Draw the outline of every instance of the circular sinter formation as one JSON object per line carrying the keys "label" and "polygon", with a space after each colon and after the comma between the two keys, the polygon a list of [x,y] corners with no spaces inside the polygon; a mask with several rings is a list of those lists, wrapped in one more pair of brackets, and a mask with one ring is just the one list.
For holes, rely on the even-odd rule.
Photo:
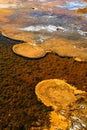
{"label": "circular sinter formation", "polygon": [[49,79],[51,80],[46,80],[41,82],[37,84],[35,91],[38,98],[42,100],[43,103],[47,106],[51,106],[55,109],[59,107],[65,108],[71,103],[76,101],[75,92],[76,89],[70,85],[65,82],[65,81],[57,79]]}
{"label": "circular sinter formation", "polygon": [[18,44],[13,46],[13,50],[15,53],[20,55],[23,56],[31,58],[40,58],[46,55],[46,53],[53,52],[51,53],[55,53],[61,56],[66,57],[66,56],[68,57],[72,57],[77,61],[87,61],[87,47],[83,47],[81,43],[77,41],[73,42],[74,41],[62,40],[55,38],[51,38],[53,39],[50,39],[41,44],[37,45],[38,44],[32,44],[34,43],[30,44],[31,43]]}
{"label": "circular sinter formation", "polygon": [[32,58],[39,58],[45,56],[46,53],[45,52],[41,47],[33,45],[30,45],[29,43],[26,43],[22,44],[17,44],[12,47],[14,48],[12,48],[15,53],[22,56]]}
{"label": "circular sinter formation", "polygon": [[74,130],[78,128],[80,130],[84,129],[85,130],[87,129],[87,115],[86,117],[87,109],[87,99],[86,101],[87,94],[86,92],[79,90],[78,90],[74,87],[73,87],[65,82],[65,81],[57,79],[48,79],[50,80],[45,80],[37,84],[35,90],[36,94],[38,98],[39,99],[47,106],[52,106],[54,109],[54,111],[51,111],[50,114],[50,126],[49,130],[53,130],[57,129],[64,130]]}

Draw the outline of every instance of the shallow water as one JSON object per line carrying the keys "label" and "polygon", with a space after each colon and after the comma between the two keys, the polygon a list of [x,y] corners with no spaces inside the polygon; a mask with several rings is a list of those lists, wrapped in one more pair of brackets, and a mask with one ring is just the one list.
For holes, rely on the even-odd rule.
{"label": "shallow water", "polygon": [[[42,34],[48,32],[49,36],[54,34],[58,35],[62,33],[64,35],[69,32],[72,33],[72,37],[74,32],[75,33],[81,37],[86,38],[87,34],[87,26],[86,28],[87,21],[86,14],[87,16],[87,11],[84,11],[83,13],[83,9],[86,9],[87,5],[87,1],[75,0],[69,1],[71,0],[66,1],[66,0],[61,1],[53,0],[49,1],[49,0],[36,1],[32,0],[33,1],[22,1],[16,2],[9,4],[0,4],[0,8],[8,9],[12,10],[12,13],[5,17],[9,20],[6,22],[2,17],[0,24],[2,25],[1,29],[9,36],[11,36],[11,32],[9,32],[8,33],[7,28],[10,28],[10,31],[15,29],[14,34],[20,30],[25,33],[27,31],[28,33],[33,32],[33,33],[38,32],[39,32]],[[15,34],[14,37],[17,37]],[[5,15],[4,13],[3,15]],[[19,33],[18,35],[20,35]],[[3,10],[2,11],[3,13]],[[81,11],[78,11],[79,10]],[[38,35],[37,36],[38,38]]]}
{"label": "shallow water", "polygon": [[[79,0],[75,0],[69,1],[71,0],[65,1],[67,0],[60,1],[54,0],[56,1],[50,0],[52,1],[47,0],[41,1],[35,0],[37,1],[32,0],[34,1],[15,1],[12,3],[1,3],[0,6],[2,8],[1,11],[2,11],[1,20],[0,25],[1,23],[1,29],[7,36],[12,38],[24,40],[26,42],[30,42],[35,44],[38,45],[37,43],[43,43],[48,40],[48,43],[55,35],[57,39],[63,39],[67,40],[67,47],[69,43],[69,41],[73,42],[73,40],[75,41],[74,45],[75,46],[71,45],[73,50],[75,50],[74,47],[79,51],[77,45],[77,43],[80,48],[81,54],[79,54],[79,58],[83,60],[87,60],[87,52],[86,54],[87,48],[87,16],[86,18],[87,12],[87,2],[85,1]],[[74,54],[66,54],[62,56],[72,56],[72,58]],[[85,46],[83,47],[83,41]],[[7,14],[5,13],[8,11],[9,11]],[[77,53],[76,56],[78,57]],[[65,49],[67,52],[66,48]],[[62,54],[57,54],[60,55]]]}

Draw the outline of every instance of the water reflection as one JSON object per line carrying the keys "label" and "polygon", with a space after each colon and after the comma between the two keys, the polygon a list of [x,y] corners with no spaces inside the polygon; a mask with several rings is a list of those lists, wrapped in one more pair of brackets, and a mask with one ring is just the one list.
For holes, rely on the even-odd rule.
{"label": "water reflection", "polygon": [[[10,12],[7,16],[3,14],[3,17],[1,17],[1,21],[0,24],[2,25],[0,28],[4,31],[7,36],[12,37],[19,39],[21,38],[23,40],[27,42],[32,41],[32,39],[34,43],[45,43],[43,42],[49,39],[49,40],[53,37],[55,36],[62,39],[63,37],[67,40],[69,40],[70,36],[72,41],[72,37],[79,37],[79,41],[81,41],[82,38],[86,40],[87,38],[87,19],[86,21],[87,10],[86,5],[87,7],[87,3],[85,0],[84,2],[80,0],[76,0],[69,1],[71,0],[65,1],[67,0],[61,1],[56,1],[58,0],[52,1],[54,0],[48,1],[50,0],[45,1],[41,0],[42,1],[25,1],[17,3],[8,4],[4,4],[6,8],[12,7],[11,8],[11,14]],[[2,3],[1,7],[4,8],[3,4]],[[81,14],[84,17],[80,17]],[[7,18],[7,22],[5,19],[3,18]],[[6,9],[1,9],[4,10],[8,10]],[[80,46],[82,46],[81,43]],[[46,37],[47,35],[47,39]]]}
{"label": "water reflection", "polygon": [[[1,30],[3,30],[7,35],[11,37],[14,36],[14,38],[20,38],[24,37],[21,35],[26,35],[24,36],[27,41],[27,43],[30,39],[30,36],[28,39],[28,34],[29,36],[32,31],[32,37],[36,37],[33,39],[38,39],[34,42],[40,41],[44,41],[44,40],[40,38],[38,33],[41,33],[42,37],[46,37],[47,34],[45,33],[48,33],[48,37],[52,38],[55,34],[57,36],[61,35],[61,34],[66,36],[66,39],[68,39],[68,35],[65,34],[72,34],[72,38],[74,33],[77,35],[80,35],[80,38],[82,38],[86,39],[87,33],[87,19],[86,21],[87,13],[87,2],[86,0],[80,1],[82,0],[71,0],[65,1],[67,0],[62,1],[58,0],[60,1],[54,0],[56,1],[50,0],[52,1],[46,0],[48,1],[44,0],[33,1],[29,0],[31,1],[25,1],[10,3],[3,4],[3,3],[0,4],[0,8],[4,8],[4,9],[1,9],[2,13],[2,16],[0,16],[1,20],[0,25],[1,23]],[[2,10],[6,10],[7,11],[5,8],[10,8],[11,13],[8,13],[8,15],[5,14],[4,15]],[[84,16],[82,17],[79,16]],[[37,33],[36,35],[34,34]],[[27,32],[27,36],[26,34]],[[24,40],[23,38],[22,40]]]}
{"label": "water reflection", "polygon": [[72,2],[66,2],[66,4],[64,5],[57,5],[57,7],[64,8],[70,10],[76,10],[80,8],[83,8],[87,6],[87,3],[85,2],[78,1],[74,1]]}

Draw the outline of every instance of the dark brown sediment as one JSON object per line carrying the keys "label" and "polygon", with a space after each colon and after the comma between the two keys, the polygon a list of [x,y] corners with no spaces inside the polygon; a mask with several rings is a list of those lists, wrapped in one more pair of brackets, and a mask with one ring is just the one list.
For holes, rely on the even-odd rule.
{"label": "dark brown sediment", "polygon": [[82,90],[87,91],[87,63],[85,62],[78,62],[73,60],[73,58],[63,57],[59,57],[58,55],[50,53],[45,56],[45,57],[38,59],[32,59],[26,58],[16,55],[12,52],[12,46],[18,41],[8,40],[7,38],[3,37],[0,41],[0,129],[3,130],[11,130],[9,129],[15,130],[19,130],[23,129],[24,130],[28,129],[31,130],[32,127],[34,127],[34,130],[42,130],[43,126],[48,126],[48,128],[50,124],[49,119],[49,113],[52,109],[51,107],[47,107],[43,104],[37,100],[37,98],[35,94],[35,87],[37,83],[43,80],[48,79],[54,79],[52,78],[62,79],[66,80],[69,84],[76,86],[78,89]]}

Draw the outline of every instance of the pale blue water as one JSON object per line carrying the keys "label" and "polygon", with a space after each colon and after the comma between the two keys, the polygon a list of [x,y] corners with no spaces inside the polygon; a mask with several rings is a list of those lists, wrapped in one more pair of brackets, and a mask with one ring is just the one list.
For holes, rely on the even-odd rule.
{"label": "pale blue water", "polygon": [[[3,21],[3,26],[0,22],[2,30],[3,30],[4,25],[11,29],[15,29],[15,31],[29,32],[37,33],[36,36],[39,37],[39,33],[44,37],[46,33],[48,33],[50,37],[56,35],[65,35],[70,33],[70,35],[74,37],[74,34],[78,36],[77,37],[86,39],[87,37],[87,14],[78,14],[77,11],[78,9],[82,9],[87,7],[87,2],[83,2],[82,0],[62,0],[64,1],[58,0],[22,0],[19,2],[13,3],[13,2],[10,4],[0,4],[0,8],[8,8],[13,10],[14,12],[14,13],[7,17],[9,22],[5,23]],[[5,31],[6,33],[6,30]],[[7,33],[8,35],[8,32]],[[10,34],[9,35],[10,37]]]}
{"label": "pale blue water", "polygon": [[65,1],[67,2],[63,5],[57,5],[57,7],[64,8],[70,10],[74,10],[81,9],[87,7],[87,2],[82,2],[81,0],[77,0],[72,2],[69,2]]}

